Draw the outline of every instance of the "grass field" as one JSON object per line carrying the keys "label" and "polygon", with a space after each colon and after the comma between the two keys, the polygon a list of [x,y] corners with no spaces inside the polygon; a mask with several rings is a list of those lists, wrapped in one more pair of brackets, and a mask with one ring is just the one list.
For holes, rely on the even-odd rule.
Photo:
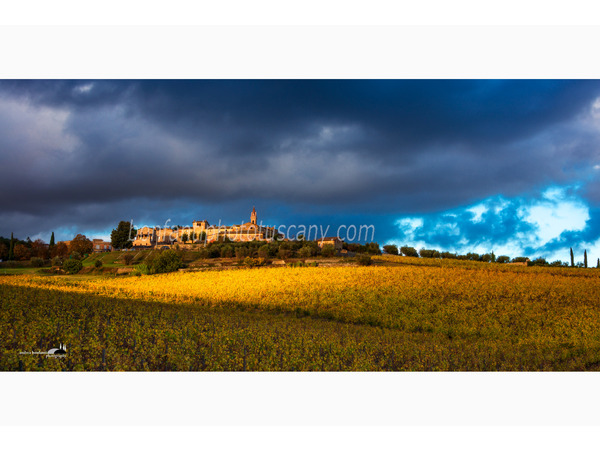
{"label": "grass field", "polygon": [[[24,275],[0,277],[0,333],[4,338],[1,343],[0,370],[457,370],[597,370],[600,366],[600,270],[526,267],[456,261],[417,261],[400,257],[380,257],[372,267],[339,267],[269,268],[181,273],[134,277],[81,277]],[[67,344],[68,358],[58,359],[18,354],[22,351],[43,351],[61,343]]]}

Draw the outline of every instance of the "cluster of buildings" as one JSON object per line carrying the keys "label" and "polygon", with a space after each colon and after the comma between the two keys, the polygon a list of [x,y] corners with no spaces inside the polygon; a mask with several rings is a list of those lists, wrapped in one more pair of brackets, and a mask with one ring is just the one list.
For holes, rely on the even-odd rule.
{"label": "cluster of buildings", "polygon": [[277,231],[275,227],[271,227],[259,225],[257,221],[257,213],[253,207],[249,222],[237,225],[225,226],[220,225],[216,226],[212,226],[205,220],[193,221],[192,227],[171,228],[151,227],[146,226],[139,229],[133,242],[133,248],[148,248],[168,246],[175,244],[188,243],[199,241],[210,243],[216,241],[228,239],[234,242],[263,241],[270,242],[276,237]]}
{"label": "cluster of buildings", "polygon": [[[144,226],[137,231],[132,247],[136,249],[151,248],[167,248],[175,244],[184,244],[198,242],[210,243],[227,239],[233,242],[240,242],[261,241],[270,242],[277,238],[278,233],[276,227],[264,226],[258,223],[256,210],[253,206],[250,216],[250,221],[242,224],[227,226],[220,225],[212,226],[205,220],[198,220],[193,222],[191,227],[164,228]],[[317,241],[319,246],[331,245],[337,250],[341,250],[343,242],[337,237],[325,237]]]}

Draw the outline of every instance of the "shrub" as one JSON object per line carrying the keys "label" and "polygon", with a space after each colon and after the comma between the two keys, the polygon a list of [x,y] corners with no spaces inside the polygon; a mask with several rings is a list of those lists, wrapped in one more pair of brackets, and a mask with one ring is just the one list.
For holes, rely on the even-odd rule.
{"label": "shrub", "polygon": [[153,260],[151,270],[150,268],[150,273],[164,273],[177,271],[182,265],[182,259],[181,255],[177,252],[173,250],[165,250]]}
{"label": "shrub", "polygon": [[244,259],[244,258],[249,256],[250,254],[250,252],[248,248],[244,247],[239,247],[235,249],[235,254],[236,258],[240,259]]}
{"label": "shrub", "polygon": [[209,254],[209,258],[216,258],[220,257],[220,249],[218,245],[213,245],[209,248],[208,252]]}
{"label": "shrub", "polygon": [[266,263],[264,258],[256,258],[246,257],[244,260],[244,264],[248,267],[253,267],[262,266]]}
{"label": "shrub", "polygon": [[150,267],[146,264],[140,264],[136,266],[136,271],[141,274],[148,275],[150,272]]}
{"label": "shrub", "polygon": [[204,248],[200,248],[198,251],[198,257],[201,259],[205,259],[209,258],[210,255],[208,249]]}
{"label": "shrub", "polygon": [[322,256],[326,257],[330,257],[335,255],[336,253],[335,247],[332,245],[324,245],[321,251]]}
{"label": "shrub", "polygon": [[124,260],[125,265],[130,265],[135,255],[134,255],[131,253],[127,252],[122,256],[123,262]]}
{"label": "shrub", "polygon": [[101,260],[99,259],[97,259],[94,264],[95,267],[97,268],[101,268],[103,264]]}
{"label": "shrub", "polygon": [[79,272],[83,267],[83,265],[81,261],[77,259],[69,259],[64,262],[62,266],[63,270],[70,274],[75,274]]}
{"label": "shrub", "polygon": [[544,266],[548,265],[547,261],[542,257],[539,257],[534,260],[529,262],[528,265],[531,266]]}
{"label": "shrub", "polygon": [[289,264],[289,267],[294,267],[292,268],[299,267],[307,267],[307,266],[304,262],[300,261],[298,261]]}
{"label": "shrub", "polygon": [[70,259],[79,260],[83,259],[81,253],[75,251],[70,254]]}
{"label": "shrub", "polygon": [[266,245],[262,245],[258,250],[258,253],[259,257],[267,259],[270,255],[270,249],[269,245],[265,244]]}
{"label": "shrub", "polygon": [[41,267],[44,265],[44,261],[42,258],[36,257],[34,257],[30,259],[32,267]]}
{"label": "shrub", "polygon": [[281,248],[280,246],[278,253],[278,257],[281,259],[286,259],[290,257],[291,255],[291,250],[290,250],[286,248]]}
{"label": "shrub", "polygon": [[52,266],[62,266],[63,262],[63,261],[59,256],[55,256],[52,260],[51,262]]}
{"label": "shrub", "polygon": [[358,265],[363,266],[368,266],[372,264],[372,260],[370,256],[366,255],[362,255],[357,258]]}
{"label": "shrub", "polygon": [[313,249],[309,246],[304,246],[299,250],[298,251],[298,256],[301,258],[307,258],[313,256]]}
{"label": "shrub", "polygon": [[233,246],[229,245],[224,245],[222,248],[221,246],[220,255],[223,258],[230,258],[234,256],[234,251]]}

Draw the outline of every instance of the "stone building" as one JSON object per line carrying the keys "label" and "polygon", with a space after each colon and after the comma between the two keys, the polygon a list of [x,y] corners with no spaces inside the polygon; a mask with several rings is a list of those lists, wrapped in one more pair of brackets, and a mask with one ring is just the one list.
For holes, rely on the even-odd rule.
{"label": "stone building", "polygon": [[332,237],[325,237],[317,241],[320,248],[322,248],[327,245],[331,245],[332,246],[337,250],[342,250],[343,246],[343,241],[339,238],[336,236]]}
{"label": "stone building", "polygon": [[264,226],[258,224],[256,211],[253,207],[249,222],[237,225],[225,226],[220,225],[216,226],[212,226],[205,220],[194,220],[191,227],[170,228],[150,227],[145,226],[139,229],[133,242],[134,248],[142,248],[167,247],[174,244],[180,243],[184,243],[184,235],[187,235],[186,243],[199,242],[205,242],[210,243],[215,241],[228,239],[234,242],[263,241],[269,242],[273,240],[276,234],[276,228]]}
{"label": "stone building", "polygon": [[112,246],[110,242],[103,241],[102,239],[94,239],[92,240],[93,248],[93,252],[108,252],[112,251]]}

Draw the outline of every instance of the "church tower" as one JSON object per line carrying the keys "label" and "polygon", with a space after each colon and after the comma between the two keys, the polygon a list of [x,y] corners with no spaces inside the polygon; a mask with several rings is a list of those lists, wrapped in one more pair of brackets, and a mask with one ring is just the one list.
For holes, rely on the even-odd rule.
{"label": "church tower", "polygon": [[257,216],[255,208],[253,206],[253,209],[251,213],[251,224],[257,225]]}

